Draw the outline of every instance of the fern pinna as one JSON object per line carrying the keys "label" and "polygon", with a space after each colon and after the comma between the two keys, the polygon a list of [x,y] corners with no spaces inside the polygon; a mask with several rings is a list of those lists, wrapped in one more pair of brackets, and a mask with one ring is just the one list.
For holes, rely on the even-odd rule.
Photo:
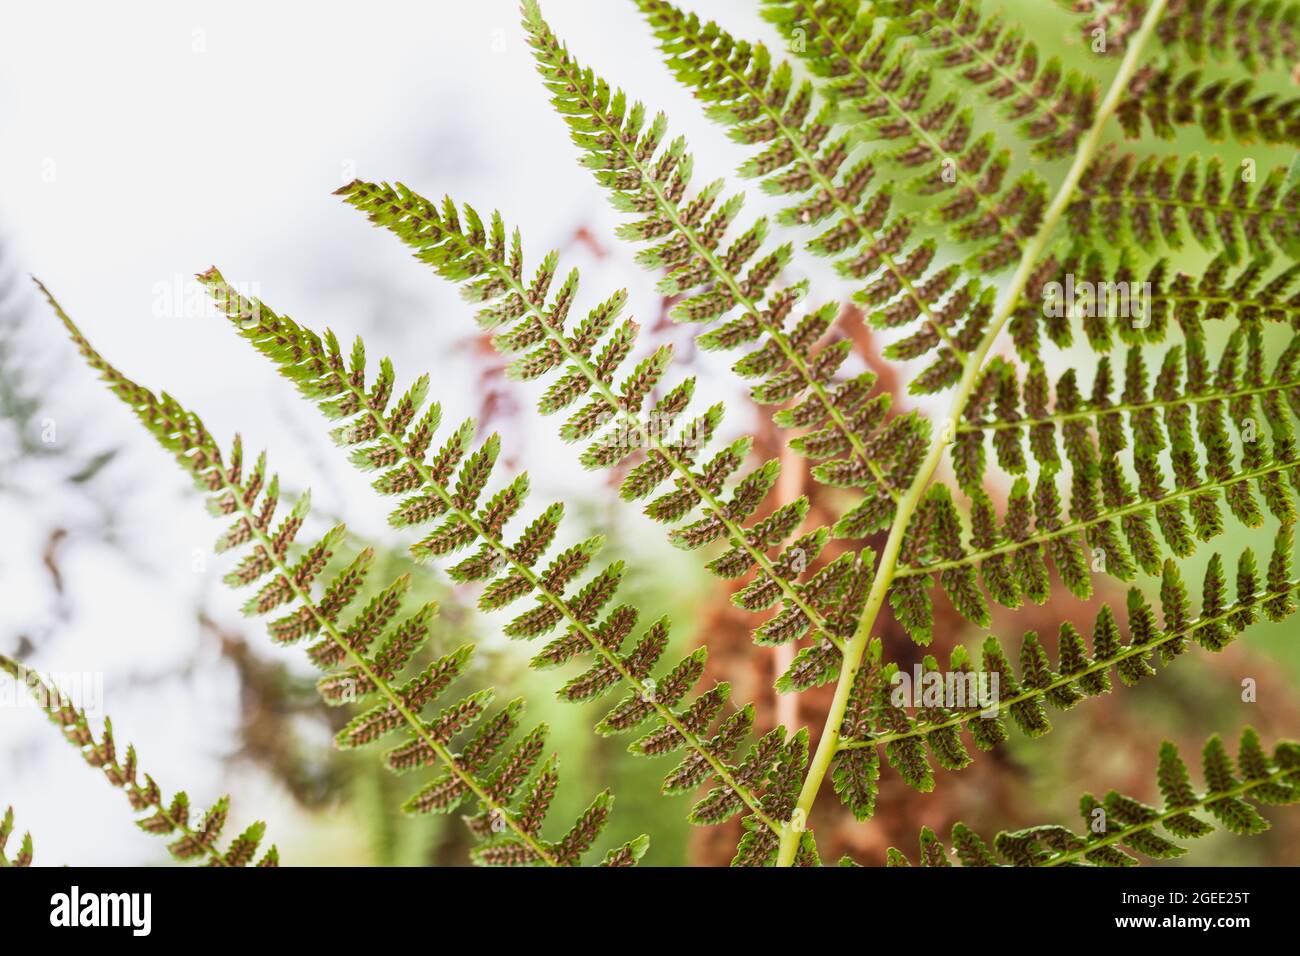
{"label": "fern pinna", "polygon": [[[267,828],[261,821],[251,824],[228,844],[223,853],[218,844],[229,815],[230,799],[224,795],[211,807],[192,819],[189,796],[182,790],[169,799],[150,775],[141,773],[135,748],[130,744],[120,759],[110,719],[97,740],[84,710],[76,707],[37,673],[0,654],[0,669],[25,686],[53,724],[60,728],[66,740],[79,751],[88,766],[100,769],[108,782],[125,793],[133,811],[147,814],[136,823],[145,832],[173,839],[166,848],[176,861],[203,860],[208,867],[279,866],[279,851],[273,844],[259,858],[257,854]],[[0,827],[0,860],[11,819],[9,815]],[[30,863],[31,851],[29,834],[17,865]]]}
{"label": "fern pinna", "polygon": [[[1300,803],[1300,743],[1280,741],[1269,756],[1254,729],[1246,728],[1241,737],[1235,768],[1219,736],[1210,737],[1203,750],[1204,793],[1194,791],[1187,767],[1173,744],[1166,741],[1159,751],[1158,786],[1165,803],[1162,810],[1112,790],[1101,799],[1085,793],[1079,801],[1085,831],[1082,835],[1064,826],[1046,825],[997,834],[991,852],[986,842],[962,822],[953,825],[951,851],[963,866],[1131,866],[1139,863],[1133,853],[1157,860],[1181,857],[1188,849],[1156,831],[1158,827],[1178,839],[1195,839],[1213,832],[1216,828],[1193,811],[1207,812],[1230,832],[1241,835],[1259,834],[1270,827],[1256,806]],[[923,866],[952,866],[948,851],[929,827],[921,831],[917,861]],[[887,866],[909,866],[913,863],[901,850],[889,848]]]}
{"label": "fern pinna", "polygon": [[927,792],[936,786],[931,760],[947,771],[967,767],[972,759],[960,733],[966,729],[977,748],[988,752],[1008,738],[1007,716],[1026,737],[1039,737],[1051,731],[1046,709],[1068,710],[1086,698],[1110,693],[1112,670],[1126,687],[1157,674],[1152,658],[1167,666],[1194,643],[1210,652],[1221,651],[1236,635],[1258,620],[1282,621],[1295,612],[1300,580],[1291,576],[1292,529],[1288,524],[1279,531],[1264,574],[1249,548],[1239,555],[1231,590],[1221,557],[1216,553],[1208,563],[1200,595],[1201,613],[1193,618],[1189,594],[1173,559],[1164,561],[1159,593],[1159,617],[1141,590],[1131,587],[1127,597],[1127,641],[1110,605],[1102,605],[1087,639],[1070,622],[1062,622],[1057,639],[1059,659],[1055,670],[1037,632],[1024,633],[1014,667],[1002,641],[992,634],[984,640],[980,663],[984,674],[998,676],[998,695],[991,707],[978,700],[973,690],[974,664],[965,646],[955,647],[945,672],[932,655],[927,655],[917,679],[943,689],[954,676],[963,684],[962,706],[948,707],[940,700],[924,702],[913,714],[892,699],[898,664],[883,664],[881,642],[873,641],[851,692],[832,773],[833,788],[859,821],[873,816],[882,750],[892,767],[914,788]]}
{"label": "fern pinna", "polygon": [[[313,639],[307,656],[328,674],[317,685],[326,702],[340,705],[372,699],[378,701],[352,719],[335,737],[339,748],[363,747],[401,731],[404,741],[383,755],[386,767],[399,774],[435,765],[443,772],[413,795],[405,807],[420,812],[450,812],[467,801],[477,801],[479,811],[467,821],[481,839],[474,856],[482,864],[576,865],[597,840],[611,810],[612,794],[603,791],[559,840],[548,840],[541,831],[559,781],[554,759],[544,760],[546,726],[534,727],[508,750],[504,749],[521,724],[522,700],[515,700],[492,712],[494,690],[486,689],[455,700],[428,720],[420,714],[464,673],[474,648],[467,644],[399,683],[403,671],[426,640],[436,607],[428,604],[399,619],[407,578],[397,578],[361,608],[357,599],[375,557],[370,548],[346,558],[341,553],[345,528],[340,524],[293,556],[290,551],[310,511],[310,494],[301,495],[278,524],[273,524],[280,497],[278,476],[268,473],[264,454],[245,475],[242,445],[236,436],[227,459],[198,416],[165,393],[157,395],[127,377],[99,355],[42,285],[42,290],[85,360],[206,494],[210,513],[236,520],[217,541],[217,551],[244,549],[243,559],[224,579],[230,587],[245,587],[269,579],[244,606],[245,613],[261,617],[281,611],[267,626],[272,640],[283,645]],[[633,864],[647,844],[642,840],[609,852],[607,864]],[[336,558],[341,566],[317,596],[312,587]],[[469,462],[464,485],[471,488],[482,463]]]}

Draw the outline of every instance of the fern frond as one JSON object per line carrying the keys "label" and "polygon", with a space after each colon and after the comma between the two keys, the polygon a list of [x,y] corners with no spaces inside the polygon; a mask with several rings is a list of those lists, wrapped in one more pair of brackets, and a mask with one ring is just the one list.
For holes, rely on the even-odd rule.
{"label": "fern frond", "polygon": [[[1163,563],[1159,607],[1163,627],[1157,623],[1156,612],[1137,588],[1129,589],[1127,600],[1127,641],[1110,606],[1102,606],[1091,632],[1091,655],[1084,637],[1067,621],[1059,630],[1057,667],[1053,668],[1037,633],[1027,631],[1014,658],[992,634],[982,647],[982,669],[977,673],[964,646],[955,647],[946,674],[931,655],[916,675],[901,675],[896,664],[882,665],[879,642],[871,645],[868,661],[856,676],[832,777],[837,792],[858,819],[868,819],[874,811],[880,752],[910,785],[925,792],[934,786],[931,760],[946,770],[960,770],[972,762],[960,732],[967,731],[977,748],[986,752],[1008,738],[1007,716],[1025,736],[1039,737],[1052,730],[1045,707],[1067,711],[1083,700],[1111,692],[1113,669],[1126,687],[1157,674],[1151,663],[1154,654],[1167,667],[1194,643],[1211,653],[1221,651],[1239,634],[1262,617],[1277,623],[1296,612],[1294,597],[1300,581],[1290,578],[1290,529],[1278,534],[1264,581],[1260,580],[1254,553],[1247,548],[1237,561],[1234,602],[1228,602],[1228,582],[1221,557],[1216,553],[1208,564],[1202,588],[1200,615],[1192,618],[1188,595],[1176,564],[1170,559]],[[921,704],[895,695],[905,676]]]}
{"label": "fern frond", "polygon": [[1288,183],[1286,167],[1275,167],[1260,183],[1241,175],[1227,174],[1217,156],[1204,161],[1192,156],[1181,163],[1174,157],[1138,159],[1135,155],[1107,151],[1096,158],[1086,174],[1066,215],[1077,237],[1113,246],[1127,241],[1151,253],[1161,248],[1183,248],[1186,229],[1201,247],[1211,251],[1221,248],[1235,261],[1244,253],[1262,257],[1275,249],[1293,257],[1300,256],[1300,183]]}
{"label": "fern frond", "polygon": [[[229,814],[229,796],[222,796],[212,807],[192,820],[188,795],[181,791],[169,799],[147,773],[141,782],[136,751],[130,744],[120,760],[111,720],[105,719],[103,731],[97,740],[84,710],[76,707],[32,670],[0,654],[0,669],[24,685],[53,724],[60,728],[65,739],[76,748],[88,765],[101,770],[110,784],[124,792],[134,812],[147,815],[135,821],[144,832],[175,839],[166,847],[172,857],[181,863],[203,859],[209,867],[244,867],[253,863],[265,834],[265,823],[254,822],[222,849],[219,842]],[[278,867],[279,853],[273,844],[255,864],[260,867]],[[7,830],[0,826],[0,858]],[[30,844],[24,842],[30,863]]]}
{"label": "fern frond", "polygon": [[[467,821],[481,840],[473,855],[480,864],[572,866],[588,850],[608,817],[612,796],[602,792],[564,838],[551,843],[540,832],[558,782],[553,760],[539,769],[528,792],[516,806],[516,796],[541,761],[547,728],[539,724],[492,766],[520,724],[521,701],[514,701],[488,716],[495,692],[489,688],[460,698],[427,720],[421,714],[465,671],[473,650],[469,644],[432,662],[417,674],[398,683],[416,651],[426,642],[436,606],[430,603],[397,622],[409,578],[398,578],[360,609],[357,601],[375,559],[371,548],[347,557],[340,552],[346,531],[341,524],[301,551],[295,561],[289,552],[310,510],[309,494],[299,498],[278,526],[271,526],[280,498],[278,476],[268,476],[265,454],[245,477],[242,446],[236,437],[227,462],[200,418],[167,394],[157,395],[126,377],[96,352],[44,286],[40,287],[86,361],[207,495],[210,513],[234,517],[234,524],[218,539],[217,551],[244,549],[244,557],[225,580],[233,589],[266,581],[244,607],[249,616],[278,615],[267,626],[273,641],[285,644],[316,638],[307,655],[327,673],[318,686],[327,703],[374,702],[337,733],[336,746],[347,749],[365,746],[403,730],[403,741],[384,755],[385,765],[396,774],[438,765],[444,772],[407,801],[406,810],[421,812],[449,812],[467,800],[477,799],[481,812]],[[470,456],[457,491],[468,500],[478,496],[484,455]],[[343,566],[316,597],[312,586],[336,559]],[[382,375],[374,394],[384,394],[391,383]],[[365,359],[360,350],[353,353],[354,368]],[[352,414],[345,398],[339,414]]]}
{"label": "fern frond", "polygon": [[512,367],[530,366],[532,378],[564,368],[538,405],[543,414],[553,414],[592,397],[560,428],[568,442],[589,442],[580,459],[589,468],[609,468],[639,456],[620,486],[626,500],[647,499],[674,476],[674,488],[652,498],[645,512],[659,522],[678,526],[700,510],[699,516],[669,533],[674,545],[693,550],[722,539],[730,548],[709,565],[716,575],[732,578],[754,571],[757,577],[734,598],[740,607],[757,612],[781,603],[780,610],[754,633],[760,643],[780,645],[807,636],[818,650],[820,667],[801,670],[802,679],[822,683],[835,678],[840,644],[851,631],[871,560],[850,554],[821,569],[809,571],[827,541],[826,528],[811,531],[782,546],[808,513],[806,497],[776,508],[770,516],[746,524],[775,486],[780,464],[771,460],[739,478],[728,495],[724,486],[744,465],[750,441],[735,441],[698,466],[723,417],[721,404],[679,427],[693,394],[694,379],[686,379],[652,403],[650,392],[667,371],[667,346],[635,366],[621,387],[615,385],[616,372],[631,351],[639,327],[629,320],[613,328],[626,296],[621,292],[593,310],[585,321],[566,332],[565,322],[577,288],[577,274],[570,273],[559,292],[547,299],[558,266],[556,253],[547,255],[531,283],[525,283],[522,247],[517,230],[507,246],[505,224],[496,213],[487,228],[474,208],[464,207],[463,218],[450,198],[439,208],[406,188],[355,182],[340,190],[348,201],[416,250],[417,257],[447,279],[465,284],[465,297],[482,304],[479,324],[502,329],[493,341],[505,353],[526,353]]}
{"label": "fern frond", "polygon": [[[1257,528],[1267,512],[1287,526],[1297,520],[1293,487],[1300,488],[1300,465],[1292,416],[1300,407],[1300,337],[1293,338],[1269,377],[1266,373],[1262,327],[1256,312],[1229,336],[1216,362],[1210,360],[1199,314],[1186,308],[1179,313],[1186,341],[1167,350],[1153,383],[1140,345],[1127,349],[1120,394],[1109,356],[1100,358],[1089,399],[1072,369],[1060,376],[1052,409],[1046,372],[1034,364],[1022,381],[1014,366],[1003,360],[991,362],[966,408],[952,450],[957,481],[972,499],[968,544],[954,503],[943,485],[930,489],[905,540],[889,599],[915,640],[928,643],[932,618],[926,578],[935,575],[958,611],[982,627],[988,618],[986,597],[1013,609],[1027,599],[1040,603],[1048,597],[1047,557],[1068,589],[1080,598],[1090,596],[1094,571],[1128,582],[1140,569],[1152,575],[1161,570],[1161,539],[1171,554],[1183,558],[1224,530],[1221,500],[1236,523]],[[1001,525],[983,488],[988,438],[1002,470],[1015,478]],[[1068,514],[1056,479],[1069,463]],[[1103,318],[1090,335],[1095,349],[1110,331]],[[1136,489],[1120,463],[1120,454],[1131,452]],[[1172,488],[1162,461],[1167,451],[1172,468]],[[1242,449],[1234,462],[1233,433]],[[1031,460],[1038,475],[1030,482]]]}
{"label": "fern frond", "polygon": [[19,845],[16,856],[9,858],[6,853],[6,848],[8,840],[14,829],[14,821],[13,808],[9,806],[0,820],[0,868],[25,868],[31,866],[33,857],[33,842],[30,832],[25,832]]}
{"label": "fern frond", "polygon": [[[888,144],[874,155],[879,161],[919,173],[912,186],[925,195],[954,193],[933,210],[954,241],[978,245],[968,260],[970,270],[990,275],[1022,259],[1027,240],[1037,232],[1048,204],[1047,185],[1040,175],[1029,170],[1008,185],[1004,183],[1011,161],[1010,150],[998,150],[991,134],[974,138],[974,111],[965,103],[959,87],[940,90],[917,50],[901,40],[894,20],[875,16],[875,5],[861,5],[851,0],[765,0],[764,14],[789,40],[798,40],[799,56],[816,76],[825,78],[824,90],[838,108],[840,117],[855,121],[855,136]],[[1049,150],[1058,151],[1081,136],[1091,124],[1091,101],[1084,97],[1076,111],[1089,122]]]}
{"label": "fern frond", "polygon": [[[1085,793],[1079,803],[1085,831],[1081,834],[1064,826],[1048,825],[997,834],[992,849],[972,830],[959,822],[952,830],[953,851],[963,866],[1136,866],[1140,855],[1157,861],[1184,856],[1188,847],[1174,841],[1198,838],[1213,832],[1216,828],[1195,812],[1206,812],[1225,829],[1237,835],[1255,835],[1270,828],[1258,806],[1300,803],[1300,743],[1280,741],[1270,755],[1265,752],[1255,731],[1248,727],[1241,737],[1235,769],[1218,735],[1211,737],[1203,750],[1204,792],[1193,791],[1186,766],[1173,743],[1163,742],[1159,754],[1158,779],[1165,806],[1158,808],[1112,790],[1101,799]],[[945,847],[928,827],[921,831],[919,861],[922,866],[952,866]],[[912,865],[905,855],[892,847],[887,853],[887,865]]]}
{"label": "fern frond", "polygon": [[[621,687],[626,695],[597,725],[604,735],[629,733],[654,718],[655,725],[628,749],[651,757],[686,749],[686,761],[666,778],[665,791],[679,794],[712,779],[731,813],[745,809],[772,834],[789,818],[767,812],[773,802],[764,793],[768,777],[793,744],[778,747],[768,756],[735,766],[728,762],[754,719],[751,706],[720,722],[716,737],[710,729],[728,701],[729,687],[720,683],[687,700],[704,673],[705,649],[698,650],[652,677],[669,643],[669,623],[662,619],[646,629],[630,650],[623,648],[637,623],[638,611],[625,603],[603,612],[616,599],[622,563],[606,566],[579,588],[577,581],[598,554],[602,540],[594,538],[552,556],[549,567],[539,567],[558,531],[564,505],[551,504],[510,544],[505,528],[526,506],[528,477],[521,474],[496,495],[481,503],[497,458],[498,438],[492,435],[477,453],[469,450],[472,420],[457,428],[452,443],[431,456],[427,451],[441,415],[436,403],[426,407],[427,375],[395,400],[392,362],[382,359],[377,384],[369,386],[360,339],[348,364],[333,333],[322,336],[257,301],[241,297],[214,268],[200,277],[232,324],[330,417],[340,422],[332,434],[359,467],[382,469],[373,486],[384,495],[409,494],[391,515],[393,525],[421,527],[441,518],[441,526],[411,549],[419,557],[441,556],[453,550],[475,549],[447,572],[455,582],[482,582],[481,609],[499,609],[531,596],[535,603],[506,626],[508,636],[532,640],[565,629],[533,658],[534,667],[551,668],[588,654],[593,664],[558,691],[561,699],[576,702],[598,699]],[[615,858],[639,857],[644,848],[629,847]],[[728,817],[714,808],[709,823]]]}
{"label": "fern frond", "polygon": [[1203,82],[1200,70],[1182,72],[1174,62],[1161,67],[1147,66],[1138,71],[1117,111],[1117,118],[1130,140],[1142,137],[1145,120],[1154,136],[1172,140],[1178,127],[1197,126],[1212,143],[1230,139],[1241,144],[1300,145],[1300,98],[1285,98],[1273,93],[1256,94],[1254,81],[1245,79],[1234,82],[1223,79]]}
{"label": "fern frond", "polygon": [[[1300,4],[1284,0],[1171,0],[1155,34],[1166,48],[1182,52],[1198,65],[1211,60],[1220,63],[1234,61],[1252,72],[1267,68],[1291,69],[1300,57]],[[1059,0],[1063,5],[1086,18],[1082,25],[1085,40],[1090,44],[1097,30],[1105,31],[1106,43],[1104,53],[1112,56],[1124,50],[1127,36],[1136,29],[1146,10],[1146,0]]]}

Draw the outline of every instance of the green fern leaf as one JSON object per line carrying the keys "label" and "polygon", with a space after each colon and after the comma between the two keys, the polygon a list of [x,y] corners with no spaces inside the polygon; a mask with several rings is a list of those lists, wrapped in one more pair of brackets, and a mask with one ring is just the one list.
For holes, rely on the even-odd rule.
{"label": "green fern leaf", "polygon": [[1217,156],[1204,161],[1194,156],[1180,162],[1176,157],[1139,157],[1110,150],[1095,158],[1067,214],[1078,236],[1114,245],[1130,242],[1151,253],[1161,248],[1180,249],[1188,231],[1201,247],[1211,250],[1222,248],[1232,262],[1241,259],[1244,252],[1254,256],[1267,256],[1275,249],[1294,257],[1300,250],[1300,184],[1288,182],[1286,167],[1274,168],[1256,184],[1253,178],[1226,172]]}
{"label": "green fern leaf", "polygon": [[[280,498],[277,478],[268,479],[264,454],[245,477],[242,446],[237,437],[227,458],[198,417],[167,394],[159,396],[123,375],[93,348],[54,299],[40,287],[86,361],[206,494],[211,513],[236,519],[219,541],[219,547],[248,549],[232,586],[247,586],[269,578],[244,610],[259,617],[286,604],[294,609],[268,627],[278,641],[319,638],[307,651],[314,664],[329,672],[321,691],[330,703],[377,701],[340,731],[338,745],[349,748],[375,742],[400,731],[406,740],[385,755],[385,763],[396,772],[438,765],[455,783],[432,798],[424,791],[406,805],[412,811],[447,809],[465,792],[476,798],[481,812],[469,824],[484,840],[475,857],[477,861],[558,866],[574,864],[606,819],[610,799],[606,795],[600,811],[580,821],[582,837],[549,842],[539,832],[545,807],[511,806],[513,794],[538,757],[516,748],[495,791],[488,787],[485,764],[505,743],[519,707],[508,704],[506,720],[487,718],[494,732],[471,740],[474,767],[455,752],[455,741],[486,716],[493,692],[487,689],[460,699],[429,720],[421,714],[459,676],[473,649],[466,647],[436,661],[414,676],[402,677],[403,666],[426,640],[433,607],[427,606],[393,628],[405,582],[395,581],[362,609],[354,609],[361,586],[374,562],[369,551],[343,556],[344,528],[336,527],[315,543],[297,548],[301,555],[296,561],[289,554],[309,512],[309,496],[303,495],[276,527],[272,523]],[[347,365],[335,343],[297,356],[310,369],[294,377],[307,394],[320,395],[308,378],[332,373],[364,382],[364,349],[358,342]],[[327,403],[327,414],[343,417],[386,407],[391,394],[392,368],[384,362],[374,387],[361,398],[351,392]],[[458,508],[472,508],[483,490],[484,472],[494,454],[490,451],[466,455],[452,497]],[[344,567],[316,598],[313,585],[337,556]],[[448,479],[465,450],[463,441],[443,459],[444,480]],[[205,849],[187,837],[173,846],[173,852],[195,857]],[[413,417],[413,397],[410,392],[388,424]],[[162,815],[149,825],[163,828],[167,821]],[[348,609],[355,610],[349,624],[340,619]],[[246,311],[239,320],[251,325]]]}
{"label": "green fern leaf", "polygon": [[[221,797],[208,811],[192,819],[189,799],[183,791],[168,799],[148,774],[141,775],[134,746],[128,746],[124,754],[119,753],[110,719],[105,718],[103,732],[96,738],[84,709],[74,707],[71,701],[46,682],[41,675],[0,654],[0,669],[25,686],[40,708],[91,768],[98,768],[110,784],[125,793],[133,811],[145,815],[135,821],[143,831],[173,839],[167,848],[173,859],[183,862],[202,860],[210,867],[244,867],[253,863],[265,834],[265,824],[259,821],[250,825],[222,850],[219,845],[229,812],[229,797]],[[0,824],[0,865],[30,866],[31,858],[30,833],[25,837],[17,860],[7,865],[4,859],[4,845],[12,826],[11,810]],[[278,849],[272,844],[255,864],[260,867],[279,866]]]}

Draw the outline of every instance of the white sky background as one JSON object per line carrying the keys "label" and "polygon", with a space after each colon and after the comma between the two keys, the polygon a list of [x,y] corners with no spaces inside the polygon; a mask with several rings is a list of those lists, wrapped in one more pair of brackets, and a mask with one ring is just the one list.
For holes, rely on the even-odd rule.
{"label": "white sky background", "polygon": [[[659,306],[653,283],[612,236],[617,216],[583,168],[535,72],[514,1],[322,3],[183,2],[7,4],[0,36],[0,229],[9,261],[41,278],[108,359],[147,386],[170,391],[200,414],[223,443],[238,429],[251,449],[264,447],[291,488],[310,481],[318,509],[342,513],[363,533],[382,529],[385,504],[325,450],[321,418],[195,296],[192,274],[216,263],[230,280],[310,325],[366,335],[372,359],[395,354],[400,385],[428,368],[450,422],[477,411],[476,368],[454,345],[471,329],[470,313],[450,288],[330,192],[348,179],[401,180],[431,197],[449,192],[521,225],[530,262],[588,225],[612,253],[603,263],[576,247],[564,259],[584,271],[582,308],[627,285],[634,314],[650,317]],[[58,381],[58,392],[42,394],[61,446],[82,457],[111,446],[122,450],[99,484],[120,549],[90,534],[95,504],[58,487],[46,466],[22,462],[0,489],[0,650],[12,652],[21,634],[38,638],[40,669],[105,671],[107,703],[122,743],[132,739],[166,790],[188,787],[197,803],[223,792],[218,758],[234,718],[234,680],[212,657],[186,681],[167,681],[144,694],[126,688],[130,675],[164,674],[191,658],[199,641],[193,610],[200,604],[235,622],[239,600],[219,583],[226,563],[209,559],[194,570],[194,554],[209,554],[217,530],[181,474],[82,366],[42,305],[34,307],[22,341],[36,377]],[[107,786],[32,712],[0,711],[0,809],[12,802],[20,829],[33,830],[39,864],[122,863],[163,859],[160,842],[135,831],[123,796]],[[695,147],[698,183],[730,173],[743,158],[672,80],[633,4],[607,0],[548,0],[543,11],[577,56],[668,115]],[[507,444],[543,483],[594,488],[568,454],[552,454],[554,423],[534,426],[526,392],[522,422]],[[710,0],[689,5],[748,35],[773,36],[747,3]],[[60,525],[73,531],[60,554],[69,594],[58,602],[38,557],[49,530]],[[237,792],[233,824],[276,812],[252,783]]]}

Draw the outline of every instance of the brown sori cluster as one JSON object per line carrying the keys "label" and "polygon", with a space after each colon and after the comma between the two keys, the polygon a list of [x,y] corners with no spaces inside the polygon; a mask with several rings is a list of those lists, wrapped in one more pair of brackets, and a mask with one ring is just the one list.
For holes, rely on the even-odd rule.
{"label": "brown sori cluster", "polygon": [[1203,81],[1200,71],[1181,73],[1173,64],[1159,68],[1147,65],[1135,74],[1126,97],[1116,115],[1131,139],[1141,136],[1144,117],[1155,136],[1173,140],[1177,127],[1197,125],[1211,142],[1219,142],[1229,137],[1243,143],[1300,145],[1300,98],[1284,98],[1272,93],[1256,94],[1254,81],[1246,79],[1233,82],[1227,80]]}

